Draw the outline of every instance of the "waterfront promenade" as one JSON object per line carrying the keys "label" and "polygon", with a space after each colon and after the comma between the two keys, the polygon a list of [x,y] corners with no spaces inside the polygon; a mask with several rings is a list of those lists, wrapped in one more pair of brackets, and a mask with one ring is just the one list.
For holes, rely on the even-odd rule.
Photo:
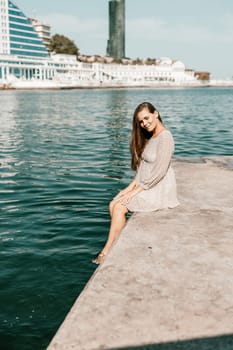
{"label": "waterfront promenade", "polygon": [[228,350],[233,349],[233,242],[233,223],[232,219],[233,209],[233,157],[208,157],[192,162],[174,160],[173,164],[177,178],[180,206],[174,209],[133,215],[129,220],[119,239],[103,263],[97,269],[49,345],[48,350],[66,350],[75,349],[86,350],[109,349],[152,349],[171,350],[175,349],[190,350]]}

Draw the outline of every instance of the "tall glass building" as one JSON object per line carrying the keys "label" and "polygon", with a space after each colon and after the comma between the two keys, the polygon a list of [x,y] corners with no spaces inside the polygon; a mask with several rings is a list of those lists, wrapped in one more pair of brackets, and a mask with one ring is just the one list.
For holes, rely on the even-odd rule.
{"label": "tall glass building", "polygon": [[48,58],[49,56],[48,50],[36,31],[31,22],[24,14],[14,3],[13,1],[7,0],[0,0],[0,54],[13,55],[34,58]]}

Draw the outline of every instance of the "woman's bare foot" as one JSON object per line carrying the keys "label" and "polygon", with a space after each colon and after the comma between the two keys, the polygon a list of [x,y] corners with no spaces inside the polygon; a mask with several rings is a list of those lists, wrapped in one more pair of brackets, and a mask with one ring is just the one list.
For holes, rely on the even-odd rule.
{"label": "woman's bare foot", "polygon": [[98,253],[98,254],[96,258],[92,260],[92,262],[98,265],[103,261],[106,255],[106,253],[102,252]]}

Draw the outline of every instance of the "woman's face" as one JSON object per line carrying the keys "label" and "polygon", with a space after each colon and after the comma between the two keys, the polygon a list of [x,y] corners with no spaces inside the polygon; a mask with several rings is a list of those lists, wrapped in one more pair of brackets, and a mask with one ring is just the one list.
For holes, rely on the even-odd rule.
{"label": "woman's face", "polygon": [[149,132],[153,132],[157,126],[159,122],[158,117],[158,112],[156,111],[153,112],[155,113],[150,113],[148,109],[146,108],[144,109],[138,113],[137,117],[139,122],[140,127],[148,131]]}

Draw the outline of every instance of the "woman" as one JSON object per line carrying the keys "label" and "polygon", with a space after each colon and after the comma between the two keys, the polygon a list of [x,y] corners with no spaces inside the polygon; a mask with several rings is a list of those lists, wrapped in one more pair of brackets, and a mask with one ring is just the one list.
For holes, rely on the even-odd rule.
{"label": "woman", "polygon": [[95,264],[100,264],[108,253],[112,245],[118,237],[126,222],[126,215],[128,211],[135,212],[144,212],[153,211],[165,208],[171,208],[175,207],[179,204],[176,193],[176,182],[174,173],[171,164],[171,160],[174,150],[174,143],[172,135],[165,127],[158,111],[150,102],[144,102],[136,107],[134,114],[131,141],[131,152],[132,158],[131,165],[133,170],[136,170],[136,176],[133,181],[112,200],[109,207],[111,222],[108,238],[103,249],[93,261]]}

